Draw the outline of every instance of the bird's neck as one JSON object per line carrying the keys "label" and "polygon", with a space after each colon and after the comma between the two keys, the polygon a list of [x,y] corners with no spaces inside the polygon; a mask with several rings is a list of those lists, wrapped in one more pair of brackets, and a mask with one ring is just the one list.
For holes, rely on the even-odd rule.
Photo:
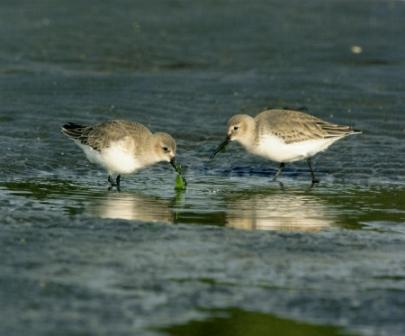
{"label": "bird's neck", "polygon": [[145,166],[149,166],[155,164],[160,161],[156,154],[157,150],[158,144],[153,137],[153,135],[149,135],[151,136],[147,139],[144,139],[144,141],[140,149],[141,153],[142,161]]}
{"label": "bird's neck", "polygon": [[245,134],[242,139],[238,139],[238,140],[241,145],[248,150],[252,150],[255,147],[256,143],[256,124],[253,118],[251,119],[247,125],[247,129]]}

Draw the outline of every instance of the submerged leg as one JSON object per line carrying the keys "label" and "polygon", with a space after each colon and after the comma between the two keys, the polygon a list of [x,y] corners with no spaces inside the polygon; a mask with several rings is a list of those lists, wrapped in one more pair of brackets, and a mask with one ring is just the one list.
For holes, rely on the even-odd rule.
{"label": "submerged leg", "polygon": [[282,171],[285,166],[285,163],[281,162],[283,163],[280,163],[279,169],[277,171],[275,175],[272,180],[272,181],[276,181],[278,177],[279,176],[281,175]]}
{"label": "submerged leg", "polygon": [[120,191],[120,185],[121,177],[119,174],[116,178],[116,186],[118,191]]}
{"label": "submerged leg", "polygon": [[108,189],[109,190],[110,190],[114,187],[116,187],[119,192],[120,190],[120,182],[121,178],[119,174],[114,181],[113,177],[110,175],[108,175],[108,181],[110,185]]}
{"label": "submerged leg", "polygon": [[314,171],[312,167],[311,159],[309,158],[308,157],[307,161],[309,169],[311,174],[312,182],[312,186],[318,183],[320,182],[318,181],[320,180],[316,179]]}

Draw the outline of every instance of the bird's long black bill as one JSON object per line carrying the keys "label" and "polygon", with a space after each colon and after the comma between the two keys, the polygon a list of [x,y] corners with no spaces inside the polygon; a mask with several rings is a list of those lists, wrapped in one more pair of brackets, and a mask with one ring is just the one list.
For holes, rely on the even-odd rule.
{"label": "bird's long black bill", "polygon": [[216,149],[212,154],[211,153],[210,160],[211,160],[220,152],[229,144],[230,140],[230,139],[228,136]]}
{"label": "bird's long black bill", "polygon": [[174,170],[178,173],[178,169],[179,170],[177,166],[177,164],[175,158],[172,158],[170,161],[171,166],[175,169]]}

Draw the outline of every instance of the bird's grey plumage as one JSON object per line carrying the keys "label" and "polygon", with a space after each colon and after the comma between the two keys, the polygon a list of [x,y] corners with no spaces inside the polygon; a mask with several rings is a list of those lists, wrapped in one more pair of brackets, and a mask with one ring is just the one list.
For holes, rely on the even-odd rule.
{"label": "bird's grey plumage", "polygon": [[272,109],[260,113],[254,118],[246,114],[241,114],[235,115],[229,119],[228,123],[226,139],[220,144],[212,155],[212,158],[224,148],[230,141],[237,141],[249,152],[280,163],[280,167],[272,180],[276,180],[281,173],[286,163],[298,161],[306,159],[311,173],[312,181],[312,185],[318,182],[314,173],[311,162],[311,157],[325,150],[335,142],[351,134],[362,133],[349,126],[339,125],[325,121],[303,112],[290,110],[278,109]]}
{"label": "bird's grey plumage", "polygon": [[89,146],[95,150],[100,151],[104,148],[107,148],[113,142],[121,140],[128,136],[134,137],[138,140],[136,143],[140,151],[147,139],[153,135],[148,128],[139,123],[125,120],[113,120],[109,121],[103,122],[93,126],[85,126],[72,123],[65,124],[62,129],[63,133],[73,139],[78,141],[82,144]]}
{"label": "bird's grey plumage", "polygon": [[257,129],[257,134],[259,137],[263,134],[268,134],[269,132],[279,137],[287,144],[295,143],[308,140],[336,138],[340,138],[355,133],[359,132],[348,126],[333,124],[303,112],[298,111],[273,109],[265,111],[254,117]]}
{"label": "bird's grey plumage", "polygon": [[[73,123],[68,123],[62,126],[62,132],[74,141],[84,152],[89,161],[102,167],[109,172],[108,180],[111,184],[119,187],[121,174],[130,174],[162,161],[170,162],[174,169],[178,169],[175,162],[176,142],[169,134],[161,132],[152,133],[149,129],[139,123],[125,120],[111,120],[91,126],[86,126]],[[115,183],[113,180],[112,175],[117,175]]]}

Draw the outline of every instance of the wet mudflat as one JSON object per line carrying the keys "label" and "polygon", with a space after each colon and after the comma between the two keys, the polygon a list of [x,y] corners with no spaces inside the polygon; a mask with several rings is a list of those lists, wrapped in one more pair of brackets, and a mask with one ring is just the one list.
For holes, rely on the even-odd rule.
{"label": "wet mudflat", "polygon": [[[405,2],[395,1],[264,2],[221,1],[192,3],[181,1],[148,3],[128,1],[118,2],[42,1],[34,3],[7,1],[0,3],[0,130],[0,214],[0,254],[3,258],[0,267],[1,334],[8,335],[190,335],[264,335],[269,333],[298,335],[401,335],[405,333],[405,115],[404,111],[405,73],[403,37]],[[284,190],[270,181],[278,165],[247,155],[234,143],[210,163],[208,156],[224,136],[226,120],[237,112],[256,114],[268,106],[304,108],[323,119],[363,128],[364,134],[341,141],[316,158],[315,165],[322,183],[311,190],[305,163],[288,166],[282,179]],[[67,121],[90,123],[115,118],[138,120],[154,130],[166,130],[178,140],[178,159],[186,169],[188,188],[184,193],[174,191],[175,172],[164,163],[122,180],[122,192],[108,191],[105,173],[90,165],[78,148],[60,133],[60,125]]]}

